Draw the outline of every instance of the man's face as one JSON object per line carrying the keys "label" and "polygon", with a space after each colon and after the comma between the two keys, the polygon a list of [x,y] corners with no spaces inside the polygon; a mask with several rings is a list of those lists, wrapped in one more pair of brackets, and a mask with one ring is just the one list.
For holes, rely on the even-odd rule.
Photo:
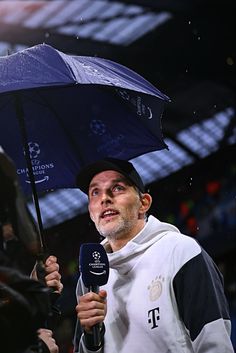
{"label": "man's face", "polygon": [[129,184],[125,177],[116,171],[109,170],[100,173],[94,176],[90,183],[89,190],[89,210],[91,219],[93,220],[99,233],[105,237],[112,239],[132,239],[140,230],[140,223],[138,220],[141,214],[141,209],[142,203],[139,195],[135,188]]}

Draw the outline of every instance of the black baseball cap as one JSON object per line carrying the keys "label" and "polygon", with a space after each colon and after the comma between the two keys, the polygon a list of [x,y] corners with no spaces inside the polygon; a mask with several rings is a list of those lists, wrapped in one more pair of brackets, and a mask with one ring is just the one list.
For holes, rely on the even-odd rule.
{"label": "black baseball cap", "polygon": [[97,161],[83,168],[79,173],[76,180],[76,185],[84,192],[88,195],[89,186],[91,181],[95,175],[104,171],[109,170],[113,170],[118,172],[127,178],[127,180],[137,187],[141,192],[145,192],[145,187],[141,178],[131,162],[124,160],[112,158],[105,158],[105,159]]}

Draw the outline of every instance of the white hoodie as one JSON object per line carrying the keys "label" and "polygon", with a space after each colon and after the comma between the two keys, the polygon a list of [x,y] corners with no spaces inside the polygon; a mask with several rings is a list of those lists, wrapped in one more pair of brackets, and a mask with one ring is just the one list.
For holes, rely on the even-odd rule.
{"label": "white hoodie", "polygon": [[[230,323],[226,301],[224,295],[221,276],[210,258],[192,238],[181,234],[177,228],[172,225],[161,222],[152,216],[150,216],[147,223],[140,233],[121,249],[113,253],[108,253],[110,272],[108,283],[103,287],[107,292],[107,314],[104,322],[106,329],[104,340],[104,347],[97,352],[107,353],[234,353],[230,338]],[[92,352],[85,348],[82,337],[79,349],[75,346],[75,351],[82,352]],[[78,282],[77,295],[86,292],[81,281]],[[102,243],[106,249],[108,244],[106,238]]]}

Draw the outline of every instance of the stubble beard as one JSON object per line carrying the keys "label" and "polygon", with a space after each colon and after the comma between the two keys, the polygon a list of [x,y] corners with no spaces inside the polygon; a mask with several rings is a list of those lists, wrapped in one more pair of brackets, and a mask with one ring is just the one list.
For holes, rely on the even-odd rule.
{"label": "stubble beard", "polygon": [[132,230],[134,226],[134,222],[131,220],[126,220],[122,218],[114,225],[114,226],[109,229],[105,226],[101,226],[100,228],[99,224],[96,228],[100,234],[101,235],[109,240],[116,240],[121,239],[125,237],[125,235],[129,234]]}

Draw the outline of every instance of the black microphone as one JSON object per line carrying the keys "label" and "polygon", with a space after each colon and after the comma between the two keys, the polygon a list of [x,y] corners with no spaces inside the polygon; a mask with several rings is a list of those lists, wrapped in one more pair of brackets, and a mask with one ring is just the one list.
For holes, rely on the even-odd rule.
{"label": "black microphone", "polygon": [[[98,293],[99,289],[99,286],[105,285],[107,283],[109,275],[109,264],[107,255],[103,246],[99,243],[86,243],[81,245],[80,249],[79,264],[80,271],[83,283],[89,290],[93,292]],[[101,341],[99,324],[93,325],[93,346],[98,347]]]}

